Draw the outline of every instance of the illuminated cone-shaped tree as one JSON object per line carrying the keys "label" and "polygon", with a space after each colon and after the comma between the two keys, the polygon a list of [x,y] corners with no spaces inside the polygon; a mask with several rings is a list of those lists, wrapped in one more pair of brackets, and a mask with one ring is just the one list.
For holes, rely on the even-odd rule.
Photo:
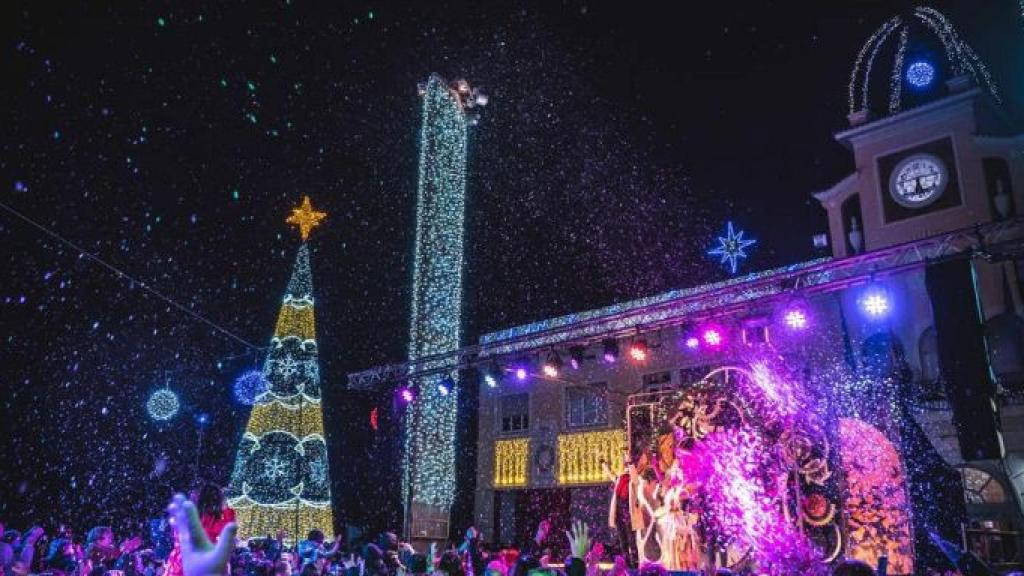
{"label": "illuminated cone-shaped tree", "polygon": [[238,512],[239,536],[243,538],[262,537],[284,529],[293,537],[302,537],[314,527],[329,533],[333,530],[327,453],[323,425],[317,343],[315,337],[314,304],[307,238],[310,230],[325,217],[325,213],[313,211],[307,196],[301,207],[295,209],[288,222],[299,226],[303,242],[299,249],[263,369],[267,389],[256,396],[247,427],[240,443],[228,495],[229,504]]}

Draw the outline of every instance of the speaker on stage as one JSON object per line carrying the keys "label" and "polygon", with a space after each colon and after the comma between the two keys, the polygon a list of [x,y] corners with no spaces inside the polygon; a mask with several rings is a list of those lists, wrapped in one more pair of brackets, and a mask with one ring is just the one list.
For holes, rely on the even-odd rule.
{"label": "speaker on stage", "polygon": [[994,459],[1003,457],[1003,446],[998,421],[998,412],[994,402],[995,390],[986,349],[983,323],[970,260],[962,259],[928,265],[925,276],[927,291],[931,301],[938,346],[939,362],[947,396],[950,403],[962,456],[965,460]]}

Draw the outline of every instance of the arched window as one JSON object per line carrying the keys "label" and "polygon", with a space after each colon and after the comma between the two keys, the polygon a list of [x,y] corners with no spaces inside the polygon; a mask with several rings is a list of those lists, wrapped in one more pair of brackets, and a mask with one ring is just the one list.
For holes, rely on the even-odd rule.
{"label": "arched window", "polygon": [[961,471],[963,477],[964,493],[965,502],[969,504],[1001,504],[1006,502],[1006,494],[1002,484],[989,473],[980,469],[968,467],[963,467]]}
{"label": "arched window", "polygon": [[921,375],[921,382],[928,384],[934,384],[940,381],[940,368],[937,338],[937,333],[933,325],[924,330],[920,336],[918,346]]}
{"label": "arched window", "polygon": [[1005,312],[990,319],[986,324],[986,330],[990,354],[990,361],[993,370],[1001,379],[1015,381],[1024,379],[1024,321],[1012,312]]}

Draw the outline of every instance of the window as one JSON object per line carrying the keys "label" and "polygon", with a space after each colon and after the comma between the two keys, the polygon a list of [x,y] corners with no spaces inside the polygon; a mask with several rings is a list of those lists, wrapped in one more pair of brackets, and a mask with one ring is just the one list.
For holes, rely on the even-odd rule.
{"label": "window", "polygon": [[680,383],[685,387],[698,383],[706,377],[712,370],[712,366],[704,365],[702,366],[693,366],[680,369]]}
{"label": "window", "polygon": [[662,371],[643,375],[642,379],[643,389],[646,392],[659,392],[673,389],[671,381],[671,371]]}
{"label": "window", "polygon": [[499,413],[500,415],[500,432],[514,432],[525,431],[529,429],[529,393],[522,393],[503,396],[500,399]]}
{"label": "window", "polygon": [[565,396],[566,426],[569,428],[591,426],[607,425],[608,417],[607,384],[603,382],[581,386],[566,387]]}
{"label": "window", "polygon": [[1006,495],[1001,483],[986,472],[979,469],[966,467],[961,469],[963,475],[964,493],[965,501],[969,504],[997,504],[1006,502]]}

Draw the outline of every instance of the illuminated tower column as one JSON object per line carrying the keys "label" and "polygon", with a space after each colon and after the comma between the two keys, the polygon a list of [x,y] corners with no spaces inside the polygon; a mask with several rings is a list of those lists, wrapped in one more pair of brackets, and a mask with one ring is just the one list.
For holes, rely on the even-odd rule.
{"label": "illuminated tower column", "polygon": [[311,273],[309,261],[308,234],[326,215],[313,209],[307,196],[301,207],[295,209],[287,221],[299,227],[303,243],[298,250],[292,274],[280,310],[263,369],[265,389],[256,396],[247,426],[240,443],[228,493],[228,503],[237,511],[240,538],[264,537],[285,529],[292,538],[303,538],[314,527],[330,534],[333,528],[327,448],[325,443]]}
{"label": "illuminated tower column", "polygon": [[[463,81],[450,84],[435,74],[420,89],[423,100],[420,148],[409,358],[414,370],[433,366],[416,362],[425,357],[455,350],[460,346],[461,324],[467,118],[464,108],[472,105],[469,86]],[[446,395],[436,386],[445,374],[417,379],[418,395],[407,411],[405,445],[403,460],[403,496],[407,506],[406,519],[413,526],[432,524],[427,517],[446,517],[454,498],[457,386]],[[423,535],[422,530],[416,528],[416,535]]]}

